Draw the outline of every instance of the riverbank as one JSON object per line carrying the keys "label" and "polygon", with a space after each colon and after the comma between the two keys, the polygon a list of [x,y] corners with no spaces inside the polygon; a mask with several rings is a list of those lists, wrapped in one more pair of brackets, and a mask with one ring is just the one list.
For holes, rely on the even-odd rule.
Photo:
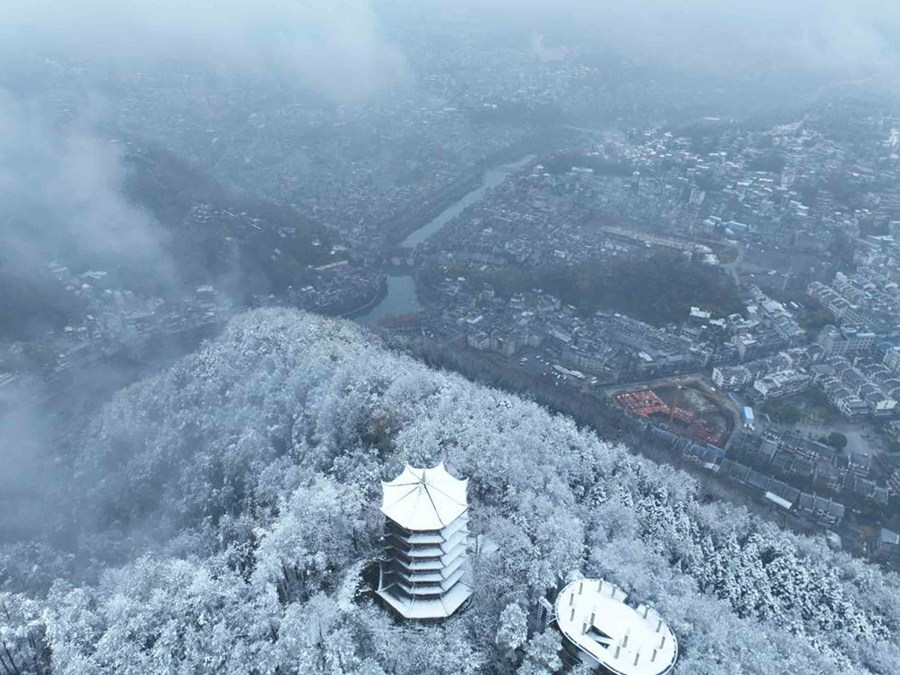
{"label": "riverbank", "polygon": [[363,323],[374,323],[385,318],[416,314],[424,309],[418,297],[415,277],[411,274],[400,274],[398,275],[388,275],[386,282],[386,293],[380,302],[365,311],[355,315],[354,319]]}
{"label": "riverbank", "polygon": [[[502,163],[493,163],[478,174],[457,185],[465,185],[468,189],[453,192],[456,198],[452,201],[440,200],[440,209],[430,207],[427,213],[434,215],[423,224],[419,219],[415,228],[407,234],[400,247],[415,247],[434,235],[465,210],[485,197],[489,190],[500,184],[510,175],[536,158],[535,151],[523,156],[521,146],[505,150],[500,156]],[[417,291],[414,269],[389,270],[383,295],[375,301],[341,316],[366,322],[374,322],[383,318],[413,314],[422,311],[423,307]],[[420,210],[419,214],[426,213]]]}
{"label": "riverbank", "polygon": [[387,295],[388,291],[388,283],[386,277],[380,285],[379,290],[371,299],[358,308],[337,315],[341,318],[352,320],[363,317],[368,312],[383,301]]}
{"label": "riverbank", "polygon": [[526,142],[511,146],[495,153],[474,167],[470,173],[457,179],[421,204],[411,207],[407,212],[396,215],[389,220],[393,223],[384,222],[385,228],[391,231],[389,238],[394,244],[403,245],[413,234],[427,225],[482,184],[485,173],[529,155],[538,156],[553,146],[549,139],[535,137]]}

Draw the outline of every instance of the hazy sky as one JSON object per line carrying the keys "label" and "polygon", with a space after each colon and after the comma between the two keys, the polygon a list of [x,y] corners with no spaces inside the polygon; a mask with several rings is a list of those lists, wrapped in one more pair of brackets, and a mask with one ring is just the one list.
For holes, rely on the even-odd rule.
{"label": "hazy sky", "polygon": [[699,69],[722,72],[734,68],[782,68],[787,70],[842,71],[878,65],[896,66],[900,60],[900,3],[896,0],[416,0],[420,4],[447,10],[464,8],[538,30],[542,27],[567,27],[584,37],[617,50],[625,56],[643,58],[661,64],[677,64]]}
{"label": "hazy sky", "polygon": [[405,77],[405,64],[401,51],[382,36],[370,2],[363,0],[3,0],[0,38],[10,53],[22,56],[39,50],[109,61],[130,59],[139,63],[172,59],[192,61],[223,72],[268,71],[295,77],[297,82],[342,99],[362,96]]}
{"label": "hazy sky", "polygon": [[166,58],[189,59],[223,71],[264,70],[292,74],[299,82],[341,99],[359,97],[406,78],[406,57],[399,46],[384,36],[378,12],[397,15],[411,5],[437,18],[466,8],[533,31],[559,26],[631,57],[716,71],[755,68],[850,72],[862,66],[895,65],[900,61],[900,3],[895,0],[414,0],[379,0],[376,12],[369,0],[4,0],[0,40],[10,54],[27,55],[40,48],[105,60],[132,58],[152,61]]}

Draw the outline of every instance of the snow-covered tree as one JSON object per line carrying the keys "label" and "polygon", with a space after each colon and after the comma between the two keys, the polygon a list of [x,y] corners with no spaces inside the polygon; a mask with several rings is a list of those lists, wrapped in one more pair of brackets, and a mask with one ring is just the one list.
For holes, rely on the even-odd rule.
{"label": "snow-covered tree", "polygon": [[[682,647],[681,673],[721,673],[727,663],[753,673],[900,673],[900,581],[861,561],[775,527],[731,504],[698,502],[696,482],[683,473],[650,463],[527,401],[439,372],[388,350],[357,326],[284,310],[259,310],[236,318],[219,338],[156,377],[119,392],[60,453],[72,483],[60,496],[68,548],[54,549],[60,539],[0,547],[0,671],[82,673],[108,672],[409,673],[549,673],[558,668],[560,635],[535,623],[538,607],[572,571],[606,577],[666,616]],[[480,547],[471,555],[476,590],[467,609],[439,627],[399,624],[367,594],[352,592],[366,563],[377,556],[382,525],[379,480],[395,477],[405,462],[430,465],[442,459],[452,474],[469,479],[470,529]]]}

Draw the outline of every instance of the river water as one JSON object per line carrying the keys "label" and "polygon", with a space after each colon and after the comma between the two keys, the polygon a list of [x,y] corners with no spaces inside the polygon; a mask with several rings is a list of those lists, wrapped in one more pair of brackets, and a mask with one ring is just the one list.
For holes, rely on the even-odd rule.
{"label": "river water", "polygon": [[[483,199],[490,189],[499,185],[511,174],[520,169],[533,159],[535,155],[529,155],[516,161],[493,167],[485,172],[480,185],[449,206],[434,218],[413,232],[402,242],[402,246],[412,248],[428,239],[468,207]],[[408,274],[389,275],[387,279],[387,291],[383,299],[367,311],[356,318],[362,322],[371,323],[387,317],[404,315],[414,313],[420,310],[421,306],[417,298],[414,278]]]}
{"label": "river water", "polygon": [[373,323],[387,317],[414,313],[422,309],[417,297],[415,281],[410,274],[387,276],[387,291],[383,299],[357,318],[366,323]]}

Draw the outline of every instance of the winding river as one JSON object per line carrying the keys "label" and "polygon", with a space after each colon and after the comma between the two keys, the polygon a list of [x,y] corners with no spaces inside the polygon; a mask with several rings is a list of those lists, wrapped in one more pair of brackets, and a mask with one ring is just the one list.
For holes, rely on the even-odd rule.
{"label": "winding river", "polygon": [[[533,159],[535,155],[528,155],[516,161],[493,167],[485,172],[480,185],[450,205],[435,217],[413,232],[402,242],[402,246],[412,248],[428,239],[468,207],[483,199],[490,189],[499,185],[511,174],[520,169]],[[367,324],[388,317],[414,313],[420,310],[421,306],[417,298],[414,278],[409,274],[394,274],[387,277],[387,291],[383,299],[360,316],[356,319]]]}

